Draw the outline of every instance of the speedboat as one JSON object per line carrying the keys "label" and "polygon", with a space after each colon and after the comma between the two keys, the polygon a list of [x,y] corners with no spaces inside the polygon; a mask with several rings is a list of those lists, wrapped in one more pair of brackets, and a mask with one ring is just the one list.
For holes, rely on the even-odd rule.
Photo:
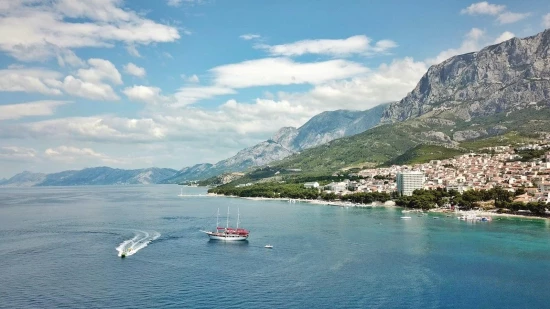
{"label": "speedboat", "polygon": [[401,218],[401,219],[406,220],[411,219],[411,217],[409,216],[404,216],[402,217]]}
{"label": "speedboat", "polygon": [[263,247],[265,248],[271,249],[274,247],[272,245],[268,244]]}

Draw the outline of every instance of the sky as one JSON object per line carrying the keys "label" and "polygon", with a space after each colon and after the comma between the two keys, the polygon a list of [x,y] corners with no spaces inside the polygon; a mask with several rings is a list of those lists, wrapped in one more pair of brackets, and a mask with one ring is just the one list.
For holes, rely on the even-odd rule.
{"label": "sky", "polygon": [[167,167],[177,169],[203,162],[215,163],[270,137],[279,129],[286,126],[298,127],[322,111],[342,109],[365,110],[380,104],[399,100],[412,90],[429,67],[455,55],[470,52],[515,37],[526,37],[550,28],[550,1],[533,0],[486,2],[426,0],[421,1],[291,0],[267,1],[245,0],[0,0],[0,178],[8,178],[22,171],[49,173],[98,166],[124,168]]}

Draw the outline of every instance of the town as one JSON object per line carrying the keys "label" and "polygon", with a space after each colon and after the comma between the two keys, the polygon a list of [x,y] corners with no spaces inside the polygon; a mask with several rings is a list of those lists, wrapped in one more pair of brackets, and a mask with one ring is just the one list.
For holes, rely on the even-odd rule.
{"label": "town", "polygon": [[[461,193],[468,190],[488,190],[498,187],[510,192],[525,192],[516,197],[515,201],[524,202],[550,202],[550,145],[542,141],[538,143],[526,145],[519,147],[506,146],[488,147],[477,153],[469,153],[445,160],[433,160],[427,163],[411,165],[397,165],[381,168],[364,169],[349,176],[359,176],[359,180],[336,182],[330,183],[323,188],[331,192],[342,195],[358,192],[398,193],[407,196],[412,195],[413,190],[420,189],[431,190],[441,188],[447,190],[455,190]],[[306,183],[304,187],[318,187],[319,183]]]}

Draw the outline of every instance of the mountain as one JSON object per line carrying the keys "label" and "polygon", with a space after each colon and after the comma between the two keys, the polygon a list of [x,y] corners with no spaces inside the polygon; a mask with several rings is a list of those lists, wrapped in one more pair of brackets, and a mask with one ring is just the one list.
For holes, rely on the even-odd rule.
{"label": "mountain", "polygon": [[[471,140],[484,141],[494,136],[502,136],[500,143],[522,142],[550,131],[550,29],[533,36],[522,39],[514,38],[496,45],[489,46],[478,52],[455,56],[429,69],[411,93],[398,102],[391,103],[384,113],[380,125],[359,134],[334,140],[323,145],[308,149],[277,162],[271,164],[274,170],[301,169],[304,174],[331,173],[343,168],[380,165],[389,162],[410,161],[417,155],[428,157],[432,155],[429,146],[407,151],[420,145],[434,145],[454,149],[458,151],[435,151],[441,155],[468,150],[470,146],[476,144]],[[488,144],[480,141],[479,145]]]}
{"label": "mountain", "polygon": [[42,173],[34,173],[27,171],[18,174],[4,181],[0,184],[1,186],[12,187],[24,187],[33,186],[44,181],[47,175]]}
{"label": "mountain", "polygon": [[335,139],[360,133],[378,124],[387,106],[388,105],[384,104],[375,107],[367,111],[362,111],[340,110],[324,112],[315,116],[297,130],[297,134],[292,141],[292,150],[299,151],[320,145]]}
{"label": "mountain", "polygon": [[96,167],[94,168],[88,168],[81,170],[75,170],[65,171],[57,173],[47,174],[24,172],[16,175],[0,185],[5,186],[66,186],[89,185],[116,185],[139,184],[153,184],[158,183],[162,180],[172,176],[178,171],[164,168],[151,168],[131,170],[115,169],[107,167]]}
{"label": "mountain", "polygon": [[435,116],[452,120],[457,119],[468,121],[473,118],[487,116],[504,111],[522,109],[534,104],[550,105],[550,29],[536,35],[522,39],[514,38],[501,43],[487,47],[479,51],[453,57],[437,65],[432,66],[422,78],[413,91],[400,101],[391,104],[385,112],[381,122],[388,123],[410,119],[424,115]]}
{"label": "mountain", "polygon": [[225,173],[244,171],[252,167],[265,165],[275,161],[280,160],[305,149],[313,147],[341,137],[357,134],[375,126],[379,123],[387,104],[383,104],[365,111],[340,110],[324,112],[313,117],[300,128],[284,127],[277,131],[271,139],[240,151],[232,157],[213,164],[204,163],[182,169],[174,176],[163,181],[165,183],[176,183],[210,178]]}

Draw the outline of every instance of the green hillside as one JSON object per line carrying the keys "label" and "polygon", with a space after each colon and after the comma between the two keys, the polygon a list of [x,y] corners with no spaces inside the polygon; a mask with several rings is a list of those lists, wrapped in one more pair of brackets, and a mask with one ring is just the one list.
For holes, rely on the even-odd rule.
{"label": "green hillside", "polygon": [[462,154],[466,152],[466,151],[462,149],[443,147],[445,146],[431,145],[427,145],[421,144],[410,149],[401,155],[389,161],[384,164],[385,166],[398,165],[408,165],[428,162],[432,160],[441,160],[454,157]]}
{"label": "green hillside", "polygon": [[[376,166],[397,162],[416,163],[453,156],[468,151],[491,146],[524,143],[532,141],[542,133],[550,131],[550,110],[546,107],[542,108],[540,106],[512,112],[496,114],[488,117],[478,118],[468,121],[449,119],[453,115],[444,115],[449,118],[423,117],[399,123],[382,125],[353,136],[335,140],[323,145],[303,151],[271,165],[274,169],[301,169],[303,175],[316,174],[329,174],[346,167],[367,165]],[[458,132],[465,136],[478,134],[479,136],[470,140],[457,140]]]}

